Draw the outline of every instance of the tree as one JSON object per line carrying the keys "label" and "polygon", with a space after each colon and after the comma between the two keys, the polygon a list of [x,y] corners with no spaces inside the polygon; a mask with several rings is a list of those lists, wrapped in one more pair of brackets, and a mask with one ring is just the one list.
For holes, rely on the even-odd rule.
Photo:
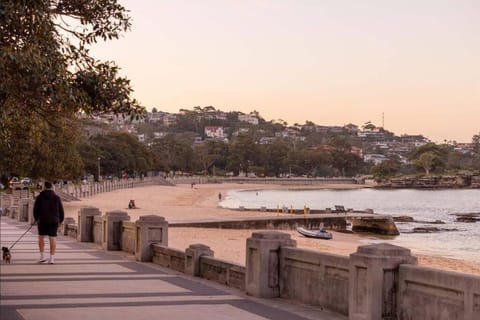
{"label": "tree", "polygon": [[400,168],[400,164],[398,161],[392,160],[388,160],[380,163],[372,167],[370,171],[374,178],[377,182],[380,182],[386,179],[388,179],[394,176],[399,172]]}
{"label": "tree", "polygon": [[165,165],[165,170],[178,171],[192,171],[194,167],[193,158],[194,160],[192,144],[193,145],[194,138],[192,134],[185,133],[183,134],[169,134],[161,139],[157,139],[152,143],[151,149],[159,162]]}
{"label": "tree", "polygon": [[[434,170],[439,171],[445,168],[447,161],[449,152],[451,149],[451,147],[447,145],[441,146],[434,143],[428,143],[414,150],[410,156],[410,160],[413,160],[415,166],[422,169],[426,172],[427,171],[424,164],[428,166],[428,171],[427,175]],[[430,153],[421,160],[420,159],[424,153]]]}
{"label": "tree", "polygon": [[472,137],[472,141],[473,147],[474,152],[479,153],[480,153],[480,133],[478,134],[477,134]]}
{"label": "tree", "polygon": [[229,146],[229,155],[227,168],[231,170],[236,174],[242,171],[248,174],[250,166],[257,164],[258,152],[258,147],[254,140],[252,135],[240,135],[231,142]]}
{"label": "tree", "polygon": [[369,121],[365,123],[362,127],[363,130],[365,131],[369,130],[367,131],[374,131],[377,127]]}
{"label": "tree", "polygon": [[[7,172],[16,171],[23,175],[40,176],[52,178],[61,172],[50,172],[42,170],[41,162],[47,162],[51,166],[59,167],[67,159],[59,156],[58,141],[69,141],[70,137],[78,134],[72,125],[79,113],[94,114],[109,112],[136,117],[141,115],[146,111],[131,96],[132,90],[128,80],[118,76],[118,67],[114,64],[97,61],[89,55],[88,46],[98,41],[116,38],[130,27],[130,20],[125,9],[115,0],[39,0],[35,1],[17,0],[5,0],[0,3],[0,73],[2,77],[0,84],[0,153],[2,157],[0,161],[0,171]],[[78,171],[81,162],[76,161],[71,169],[72,173]],[[26,156],[31,159],[25,161]]]}
{"label": "tree", "polygon": [[228,155],[228,148],[227,144],[221,141],[207,140],[202,145],[195,146],[194,151],[194,155],[201,168],[202,171],[207,174],[213,174],[213,167],[215,166],[224,169],[226,164],[226,159]]}
{"label": "tree", "polygon": [[436,154],[430,151],[424,153],[423,152],[415,162],[414,162],[416,166],[423,168],[427,177],[430,173],[431,168],[432,169],[434,164],[434,160],[438,157],[437,156]]}
{"label": "tree", "polygon": [[144,173],[155,168],[156,163],[152,152],[145,146],[138,141],[137,137],[127,133],[114,132],[104,135],[98,135],[91,138],[79,145],[79,152],[82,156],[82,159],[85,164],[85,173],[91,173],[97,175],[98,171],[98,158],[100,158],[101,167],[103,175],[112,175],[121,176],[122,173],[135,174]]}

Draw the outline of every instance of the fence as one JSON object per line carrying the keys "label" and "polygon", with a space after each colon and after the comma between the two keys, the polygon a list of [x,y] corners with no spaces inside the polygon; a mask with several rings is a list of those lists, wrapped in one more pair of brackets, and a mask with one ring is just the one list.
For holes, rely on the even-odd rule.
{"label": "fence", "polygon": [[[168,247],[168,222],[158,216],[143,216],[133,223],[123,211],[112,211],[102,215],[96,207],[86,207],[79,210],[77,224],[72,218],[66,219],[62,233],[84,242],[93,242],[109,250],[122,250],[135,256],[137,261],[149,261],[164,267],[193,276],[199,277],[241,290],[255,297],[266,298],[278,297],[324,308],[346,316],[353,320],[360,319],[465,319],[469,320],[480,319],[480,276],[451,272],[417,266],[417,260],[408,249],[388,244],[361,245],[356,252],[347,257],[316,251],[296,248],[296,244],[288,234],[276,231],[253,232],[246,244],[246,266],[240,265],[214,257],[214,252],[207,246],[200,244],[191,244],[185,251]],[[11,200],[1,196],[1,205],[11,204]]]}

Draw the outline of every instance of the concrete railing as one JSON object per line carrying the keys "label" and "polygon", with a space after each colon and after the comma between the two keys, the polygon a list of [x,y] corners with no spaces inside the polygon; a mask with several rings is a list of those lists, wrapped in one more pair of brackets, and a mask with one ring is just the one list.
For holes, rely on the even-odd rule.
{"label": "concrete railing", "polygon": [[60,194],[65,201],[68,201],[93,196],[97,194],[123,189],[136,187],[144,185],[152,185],[156,184],[163,185],[171,185],[166,180],[160,177],[145,177],[143,178],[135,178],[111,180],[107,180],[99,182],[95,182],[90,184],[83,184],[73,185],[75,184],[59,185],[55,186],[55,190]]}
{"label": "concrete railing", "polygon": [[93,237],[93,242],[101,245],[102,244],[103,236],[102,224],[103,218],[100,216],[95,216],[93,219],[93,233],[92,231]]}
{"label": "concrete railing", "polygon": [[454,319],[472,320],[480,319],[480,277],[416,266],[417,260],[408,249],[388,244],[361,245],[356,252],[346,257],[310,250],[296,248],[296,242],[291,239],[290,234],[274,231],[254,232],[246,243],[246,265],[242,266],[214,257],[214,253],[207,245],[192,244],[184,251],[168,247],[168,222],[157,216],[141,216],[136,222],[130,222],[127,213],[120,211],[111,211],[102,216],[97,208],[87,207],[80,210],[78,225],[70,217],[65,220],[63,233],[76,238],[80,241],[101,243],[102,248],[110,250],[121,250],[134,255],[137,261],[149,261],[185,274],[211,280],[241,290],[258,298],[284,298],[327,309],[348,316],[350,320],[369,319],[397,319],[401,320],[422,319]]}
{"label": "concrete railing", "polygon": [[348,309],[349,273],[350,263],[348,257],[331,254],[310,250],[287,247],[282,247],[280,251],[280,297],[296,300],[305,304],[321,306],[327,309],[344,314],[348,314]]}
{"label": "concrete railing", "polygon": [[220,284],[235,288],[241,290],[245,290],[245,267],[232,263],[232,262],[208,256],[200,256],[199,273],[199,277],[206,279],[211,280]]}
{"label": "concrete railing", "polygon": [[122,244],[121,246],[122,250],[126,252],[134,255],[135,254],[135,250],[136,232],[135,222],[127,222],[123,221],[121,226],[122,230],[121,229],[122,238],[121,242]]}
{"label": "concrete railing", "polygon": [[447,272],[424,267],[401,265],[399,269],[398,292],[397,292],[399,315],[399,319],[480,319],[480,277],[452,272]]}
{"label": "concrete railing", "polygon": [[176,271],[184,273],[185,271],[185,263],[186,257],[184,251],[156,244],[152,244],[153,254],[153,262],[163,267],[169,268]]}

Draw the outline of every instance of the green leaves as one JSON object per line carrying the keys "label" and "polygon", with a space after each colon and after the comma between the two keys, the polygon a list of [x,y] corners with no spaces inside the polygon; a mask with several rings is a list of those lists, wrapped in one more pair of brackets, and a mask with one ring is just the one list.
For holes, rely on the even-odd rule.
{"label": "green leaves", "polygon": [[[136,100],[131,97],[132,91],[129,80],[118,76],[118,68],[115,64],[96,61],[89,56],[88,45],[101,40],[116,38],[123,32],[130,28],[130,20],[125,9],[115,0],[5,0],[0,2],[0,73],[2,77],[0,84],[0,147],[2,154],[0,161],[0,171],[5,173],[16,172],[28,176],[48,175],[52,177],[61,174],[65,175],[77,173],[82,170],[82,163],[77,159],[71,158],[61,157],[62,152],[75,156],[69,147],[75,140],[69,138],[77,136],[76,127],[72,125],[77,119],[77,114],[96,114],[110,112],[136,118],[141,117],[146,111]],[[56,171],[44,169],[43,162],[60,169]],[[50,136],[50,132],[54,132],[59,136]],[[64,140],[71,143],[61,145]]]}

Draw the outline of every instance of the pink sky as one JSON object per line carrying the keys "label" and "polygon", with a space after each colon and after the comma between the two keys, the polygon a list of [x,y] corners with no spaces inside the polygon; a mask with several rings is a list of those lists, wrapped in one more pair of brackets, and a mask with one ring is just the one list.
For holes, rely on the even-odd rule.
{"label": "pink sky", "polygon": [[385,113],[385,128],[398,134],[424,134],[433,141],[454,140],[467,143],[480,129],[480,0],[389,0],[241,0],[179,0],[171,1],[119,0],[131,13],[134,28],[121,39],[97,45],[92,51],[100,59],[116,61],[125,76],[131,79],[137,99],[149,109],[155,107],[161,111],[176,112],[181,108],[212,105],[224,111],[258,111],[266,119],[284,119],[290,124],[311,121],[323,125],[363,124],[368,121],[380,126]]}

